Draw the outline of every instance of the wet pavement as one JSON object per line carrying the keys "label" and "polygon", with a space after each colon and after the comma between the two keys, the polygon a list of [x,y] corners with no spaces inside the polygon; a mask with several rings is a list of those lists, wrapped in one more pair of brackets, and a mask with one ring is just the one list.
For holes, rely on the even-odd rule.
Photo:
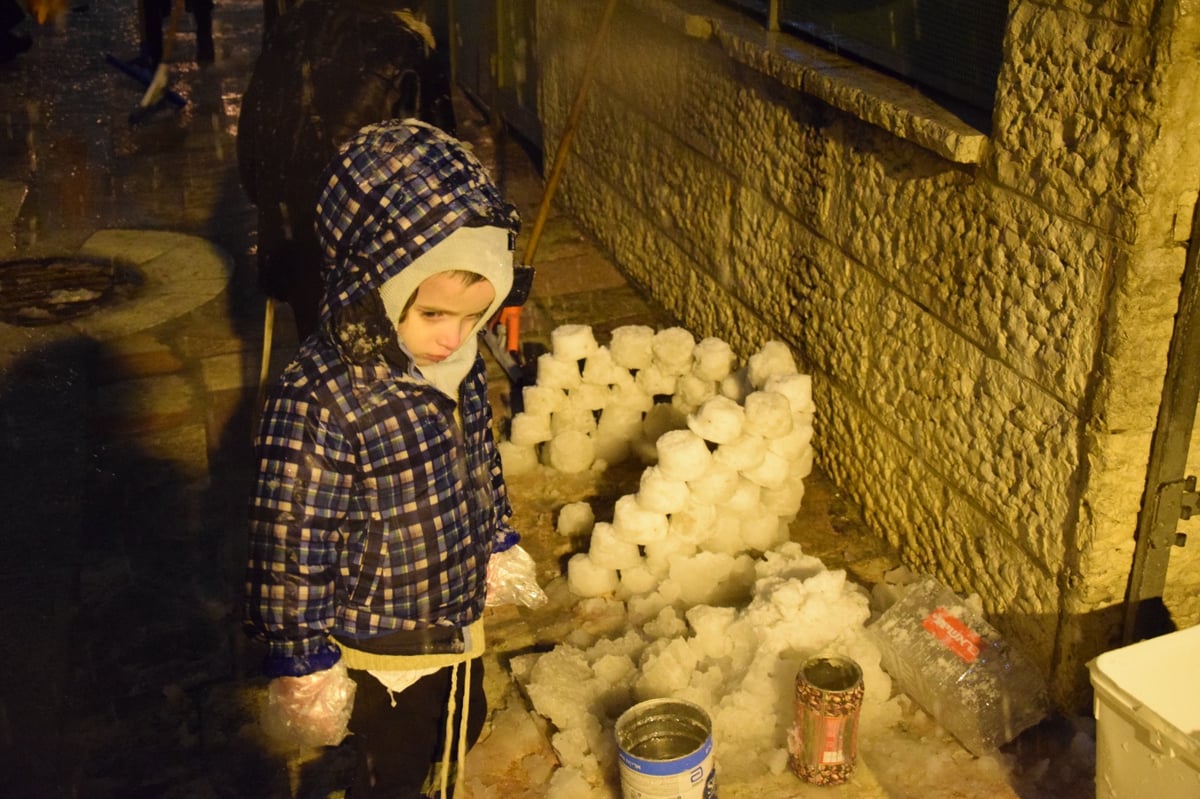
{"label": "wet pavement", "polygon": [[[197,66],[190,18],[184,16],[169,64],[170,88],[188,101],[130,124],[145,88],[106,59],[136,56],[136,3],[77,2],[53,26],[23,25],[34,37],[33,49],[0,69],[0,260],[74,258],[123,265],[128,283],[90,312],[54,324],[26,325],[0,318],[0,428],[7,451],[0,463],[5,558],[0,566],[0,601],[9,622],[0,707],[0,754],[7,795],[25,797],[326,797],[345,770],[345,753],[335,749],[322,759],[290,758],[272,749],[253,723],[264,683],[256,673],[260,654],[240,633],[238,605],[245,536],[245,500],[251,477],[250,418],[262,366],[265,304],[254,283],[254,212],[238,185],[234,148],[239,101],[259,46],[261,5],[253,0],[224,0],[214,11],[215,62]],[[503,667],[511,656],[561,641],[576,623],[562,606],[537,614],[505,608],[489,612],[489,696],[508,735],[486,737],[476,758],[471,796],[542,796],[553,753]],[[522,319],[522,341],[546,343],[557,324],[591,324],[600,339],[620,324],[671,325],[566,218],[552,214],[536,254],[537,280]],[[869,585],[898,562],[884,544],[866,535],[853,510],[817,471],[809,480],[801,520],[806,551]],[[519,529],[549,583],[570,552],[553,531],[555,512],[565,501],[612,498],[630,492],[638,476],[614,471],[603,480],[526,477],[510,480]],[[542,189],[535,160],[509,136],[495,137],[478,110],[460,99],[460,132],[490,165],[531,228]],[[268,372],[280,368],[295,346],[286,309],[279,309]],[[496,365],[492,381],[498,417],[509,413],[509,385]],[[838,797],[886,795],[865,768],[860,787],[837,791]],[[1052,757],[1063,736],[1027,753],[1036,763]],[[988,797],[970,790],[932,795]],[[914,736],[938,737],[923,727]]]}
{"label": "wet pavement", "polygon": [[69,322],[36,327],[0,325],[0,420],[8,449],[1,483],[8,509],[0,600],[12,624],[4,667],[3,766],[13,797],[270,796],[279,771],[257,747],[238,746],[237,733],[246,722],[241,678],[247,671],[233,613],[249,433],[245,376],[256,373],[262,310],[248,269],[254,216],[238,185],[233,160],[237,101],[253,58],[258,9],[252,4],[222,6],[217,62],[201,70],[191,61],[193,40],[185,18],[170,68],[173,88],[191,100],[185,109],[157,114],[135,127],[129,120],[145,89],[104,58],[137,56],[135,3],[103,2],[69,11],[53,26],[25,25],[35,38],[32,50],[0,68],[0,250],[8,260],[70,255],[102,261],[117,257],[137,273],[133,292]]}

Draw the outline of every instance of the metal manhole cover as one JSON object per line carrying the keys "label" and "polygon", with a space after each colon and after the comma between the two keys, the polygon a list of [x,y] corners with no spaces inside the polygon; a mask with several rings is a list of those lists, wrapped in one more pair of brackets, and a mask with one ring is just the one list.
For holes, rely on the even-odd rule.
{"label": "metal manhole cover", "polygon": [[13,325],[29,327],[57,324],[84,316],[127,299],[132,295],[141,281],[139,275],[132,269],[116,264],[69,257],[0,261],[0,321]]}

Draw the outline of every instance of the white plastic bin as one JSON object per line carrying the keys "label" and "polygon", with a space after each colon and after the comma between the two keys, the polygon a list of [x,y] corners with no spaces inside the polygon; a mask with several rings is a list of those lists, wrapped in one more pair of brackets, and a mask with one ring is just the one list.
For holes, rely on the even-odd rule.
{"label": "white plastic bin", "polygon": [[1101,654],[1087,665],[1095,692],[1094,709],[1097,725],[1096,773],[1096,799],[1197,799],[1200,795],[1200,625]]}

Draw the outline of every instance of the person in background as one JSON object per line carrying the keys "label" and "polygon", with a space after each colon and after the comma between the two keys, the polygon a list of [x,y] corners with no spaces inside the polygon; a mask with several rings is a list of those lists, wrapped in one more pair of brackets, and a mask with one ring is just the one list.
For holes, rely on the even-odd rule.
{"label": "person in background", "polygon": [[138,59],[144,67],[153,69],[162,61],[164,53],[164,23],[170,19],[173,2],[184,2],[184,10],[192,15],[195,32],[195,59],[197,63],[212,63],[215,58],[212,23],[214,0],[138,0],[141,26],[141,51]]}
{"label": "person in background", "polygon": [[479,737],[486,713],[482,667],[484,606],[488,597],[489,561],[519,547],[492,427],[484,361],[478,351],[478,332],[509,295],[518,218],[476,158],[459,141],[427,123],[412,119],[368,126],[341,147],[327,172],[317,205],[317,234],[322,248],[325,291],[316,328],[267,397],[256,437],[257,475],[250,512],[250,553],[246,586],[246,626],[252,637],[266,644],[264,668],[278,705],[317,706],[335,668],[345,667],[356,688],[348,725],[358,756],[351,798],[449,796],[468,747]]}
{"label": "person in background", "polygon": [[402,0],[305,0],[278,17],[266,39],[242,101],[237,134],[238,167],[242,186],[258,211],[257,265],[260,289],[268,296],[290,305],[301,341],[315,330],[322,287],[319,277],[321,254],[312,225],[322,170],[340,143],[366,124],[394,118],[420,118],[453,135],[457,131],[451,97],[450,62],[445,3]]}
{"label": "person in background", "polygon": [[297,0],[263,0],[263,17],[262,34],[264,42],[269,35],[277,19],[297,4]]}
{"label": "person in background", "polygon": [[0,0],[0,63],[5,63],[13,60],[19,55],[28,51],[32,45],[32,38],[27,34],[18,34],[13,31],[26,18],[26,13],[17,0]]}

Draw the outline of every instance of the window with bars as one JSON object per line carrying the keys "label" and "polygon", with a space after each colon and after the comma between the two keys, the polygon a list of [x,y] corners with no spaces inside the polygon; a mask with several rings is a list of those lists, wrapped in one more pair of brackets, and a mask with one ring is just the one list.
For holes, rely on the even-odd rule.
{"label": "window with bars", "polygon": [[971,116],[990,115],[1002,57],[1002,46],[1007,17],[1007,0],[726,0],[760,18],[768,26],[806,38],[843,55],[878,67],[924,90],[949,105],[962,105],[975,112]]}

